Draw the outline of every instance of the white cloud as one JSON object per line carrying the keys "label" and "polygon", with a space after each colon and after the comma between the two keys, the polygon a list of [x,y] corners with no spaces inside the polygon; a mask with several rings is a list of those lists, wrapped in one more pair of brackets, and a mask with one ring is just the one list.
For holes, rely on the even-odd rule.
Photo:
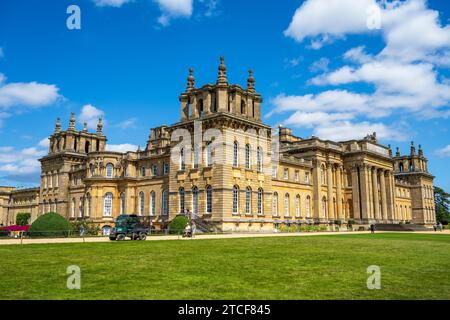
{"label": "white cloud", "polygon": [[0,178],[17,183],[35,183],[39,182],[40,170],[40,162],[37,160],[47,154],[47,148],[38,143],[37,146],[30,147],[21,149],[17,149],[11,146],[6,146],[0,147]]}
{"label": "white cloud", "polygon": [[173,18],[187,18],[191,17],[193,10],[193,0],[153,0],[158,4],[160,9],[162,13],[160,17],[158,18],[158,22],[163,26],[168,26]]}
{"label": "white cloud", "polygon": [[124,4],[131,2],[131,0],[94,0],[94,4],[95,2],[96,6],[103,7],[107,6],[116,7],[120,7]]}
{"label": "white cloud", "polygon": [[349,121],[338,121],[319,126],[314,131],[314,135],[320,137],[321,139],[325,139],[341,141],[364,138],[368,133],[376,132],[378,138],[387,140],[406,141],[408,137],[404,132],[400,131],[397,127],[393,126],[389,127],[382,123],[371,123],[367,122],[353,123]]}
{"label": "white cloud", "polygon": [[200,0],[198,1],[206,7],[206,9],[204,15],[207,17],[211,17],[216,15],[218,14],[218,10],[217,9],[219,1],[217,0]]}
{"label": "white cloud", "polygon": [[312,63],[309,69],[310,71],[314,73],[319,72],[327,72],[330,61],[328,58],[324,57],[322,57],[322,58]]}
{"label": "white cloud", "polygon": [[81,113],[78,118],[78,121],[82,123],[87,123],[87,127],[90,129],[96,129],[98,122],[98,118],[103,118],[105,113],[101,110],[90,104],[89,104],[82,107]]}
{"label": "white cloud", "polygon": [[441,149],[436,150],[435,152],[438,156],[443,157],[450,157],[450,145],[447,145],[447,146]]}
{"label": "white cloud", "polygon": [[122,129],[127,129],[134,128],[136,127],[137,119],[135,118],[130,118],[121,122],[116,125],[115,126]]}
{"label": "white cloud", "polygon": [[44,84],[35,82],[25,83],[21,82],[15,83],[9,83],[5,84],[5,76],[0,73],[0,108],[6,109],[12,107],[27,107],[34,108],[46,106],[55,103],[61,97],[58,92],[59,88],[54,85]]}
{"label": "white cloud", "polygon": [[350,113],[336,113],[314,112],[305,112],[297,111],[284,122],[285,125],[291,125],[299,127],[309,128],[314,127],[318,125],[322,125],[332,123],[336,121],[349,120],[354,118],[354,114]]}
{"label": "white cloud", "polygon": [[347,60],[352,61],[358,63],[365,63],[370,61],[373,57],[365,52],[365,47],[363,46],[358,46],[360,47],[356,47],[349,50],[344,54],[344,58]]}
{"label": "white cloud", "polygon": [[106,150],[109,151],[114,152],[118,152],[125,153],[129,151],[135,151],[139,148],[138,147],[137,145],[130,144],[126,143],[128,144],[116,144],[118,145],[108,144],[106,146]]}
{"label": "white cloud", "polygon": [[45,138],[43,139],[40,141],[39,141],[38,145],[39,147],[48,148],[50,144],[50,142],[49,138]]}
{"label": "white cloud", "polygon": [[325,43],[329,42],[331,38],[339,38],[349,33],[358,33],[368,31],[367,24],[367,9],[375,4],[375,0],[307,0],[297,9],[287,30],[284,31],[285,36],[292,37],[298,42],[302,42],[306,37],[314,38],[312,44],[312,49],[318,49]]}

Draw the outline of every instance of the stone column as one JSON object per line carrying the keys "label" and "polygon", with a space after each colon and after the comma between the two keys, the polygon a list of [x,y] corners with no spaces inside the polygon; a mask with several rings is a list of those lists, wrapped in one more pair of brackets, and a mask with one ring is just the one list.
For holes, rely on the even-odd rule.
{"label": "stone column", "polygon": [[380,219],[379,204],[378,184],[378,177],[377,172],[378,170],[375,166],[372,171],[372,179],[373,199],[373,203],[374,211],[373,209],[374,217],[376,220]]}
{"label": "stone column", "polygon": [[381,171],[380,172],[380,181],[381,199],[382,219],[385,220],[389,219],[388,218],[387,199],[387,193],[385,177],[385,171],[383,170]]}
{"label": "stone column", "polygon": [[385,175],[385,183],[387,184],[386,189],[387,197],[386,195],[387,207],[387,216],[388,220],[395,220],[394,201],[395,203],[393,177],[390,171],[388,171],[384,173]]}
{"label": "stone column", "polygon": [[353,218],[356,219],[360,219],[361,217],[360,207],[359,186],[359,179],[358,170],[357,166],[355,166],[351,168],[352,183],[352,191],[353,211]]}
{"label": "stone column", "polygon": [[368,192],[369,210],[368,215],[367,215],[369,219],[373,219],[374,217],[374,204],[372,186],[372,171],[373,167],[369,166],[367,167],[368,181]]}
{"label": "stone column", "polygon": [[369,218],[370,208],[370,200],[369,195],[370,191],[369,186],[369,169],[367,165],[363,165],[360,169],[360,176],[361,198],[361,219],[365,221],[366,223]]}
{"label": "stone column", "polygon": [[334,219],[335,215],[334,213],[333,192],[333,179],[332,168],[333,164],[329,161],[327,164],[327,183],[328,181],[327,187],[328,207],[328,219]]}
{"label": "stone column", "polygon": [[336,174],[336,178],[337,196],[337,200],[336,198],[337,204],[337,208],[338,212],[336,213],[336,217],[340,219],[342,219],[342,184],[341,174],[342,176],[342,165],[340,165],[337,167]]}
{"label": "stone column", "polygon": [[320,161],[319,161],[315,159],[313,161],[313,182],[314,186],[313,191],[313,217],[317,219],[321,218],[320,214],[321,206],[321,189],[320,168]]}

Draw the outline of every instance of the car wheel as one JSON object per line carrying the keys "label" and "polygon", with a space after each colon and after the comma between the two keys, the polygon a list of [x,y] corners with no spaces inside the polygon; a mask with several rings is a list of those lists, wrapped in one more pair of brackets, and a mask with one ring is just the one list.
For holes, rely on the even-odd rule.
{"label": "car wheel", "polygon": [[123,234],[118,234],[116,239],[118,240],[116,241],[121,241],[125,240],[125,235]]}
{"label": "car wheel", "polygon": [[146,233],[142,232],[139,234],[139,240],[143,240],[142,241],[146,240],[146,235],[147,237]]}
{"label": "car wheel", "polygon": [[110,237],[108,238],[112,241],[115,241],[116,239],[116,237]]}

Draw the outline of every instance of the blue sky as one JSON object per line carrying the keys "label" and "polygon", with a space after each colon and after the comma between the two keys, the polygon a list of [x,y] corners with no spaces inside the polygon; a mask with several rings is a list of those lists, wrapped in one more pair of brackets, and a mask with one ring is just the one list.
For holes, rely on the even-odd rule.
{"label": "blue sky", "polygon": [[[292,127],[297,135],[308,137],[312,135],[338,140],[361,137],[376,130],[382,143],[399,146],[403,153],[409,152],[410,140],[422,145],[430,163],[430,170],[437,176],[436,183],[450,191],[450,142],[448,129],[450,122],[450,6],[447,1],[416,0],[379,2],[380,11],[372,11],[375,0],[244,1],[226,0],[64,0],[44,1],[0,1],[0,185],[32,186],[38,182],[39,164],[36,159],[46,153],[45,138],[51,134],[57,117],[61,117],[63,127],[67,126],[71,111],[76,112],[79,128],[85,120],[93,127],[99,114],[105,118],[105,132],[112,150],[146,144],[150,127],[178,122],[180,116],[178,95],[185,90],[189,67],[193,67],[197,85],[216,82],[219,56],[224,55],[230,82],[245,85],[249,68],[254,70],[257,90],[264,96],[263,110],[264,121],[273,126],[283,124]],[[77,4],[81,11],[81,30],[69,30],[66,25],[68,5]]]}

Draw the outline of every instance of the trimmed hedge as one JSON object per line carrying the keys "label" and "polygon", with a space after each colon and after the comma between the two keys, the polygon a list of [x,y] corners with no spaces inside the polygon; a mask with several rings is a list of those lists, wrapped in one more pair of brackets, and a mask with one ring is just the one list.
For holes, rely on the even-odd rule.
{"label": "trimmed hedge", "polygon": [[189,220],[188,219],[187,217],[183,216],[176,216],[169,224],[169,234],[178,234],[183,232],[187,225]]}
{"label": "trimmed hedge", "polygon": [[28,224],[31,217],[31,213],[26,212],[19,212],[16,217],[16,225],[21,226],[29,225]]}
{"label": "trimmed hedge", "polygon": [[67,220],[62,216],[58,214],[53,212],[49,212],[39,217],[34,221],[29,230],[29,235],[32,237],[64,237],[68,236],[69,230],[71,229],[69,224]]}

